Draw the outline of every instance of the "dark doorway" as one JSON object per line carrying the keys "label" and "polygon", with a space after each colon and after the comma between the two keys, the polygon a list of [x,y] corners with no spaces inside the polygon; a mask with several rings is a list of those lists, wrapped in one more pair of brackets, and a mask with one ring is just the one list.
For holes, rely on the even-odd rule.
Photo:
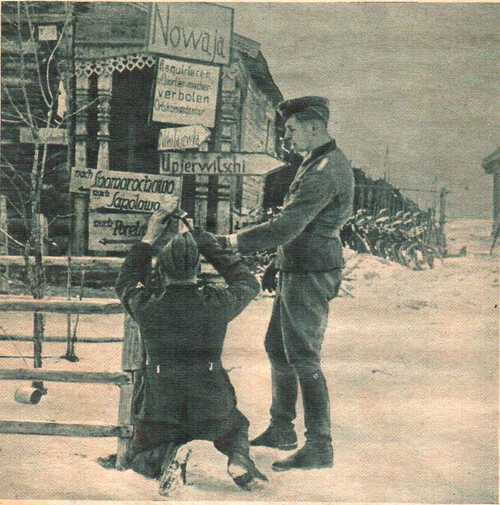
{"label": "dark doorway", "polygon": [[151,106],[154,69],[145,68],[138,70],[115,72],[113,76],[113,87],[111,104],[110,139],[110,169],[114,170],[150,173],[159,173],[159,160],[157,146],[160,125],[151,123],[149,119],[149,111]]}

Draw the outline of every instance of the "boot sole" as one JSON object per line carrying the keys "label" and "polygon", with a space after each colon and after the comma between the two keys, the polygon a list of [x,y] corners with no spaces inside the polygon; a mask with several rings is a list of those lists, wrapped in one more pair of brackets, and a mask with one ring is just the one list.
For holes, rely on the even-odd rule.
{"label": "boot sole", "polygon": [[190,458],[192,451],[183,447],[178,452],[172,462],[165,468],[164,468],[160,477],[159,490],[159,495],[167,497],[179,487],[186,484],[186,478],[187,464]]}
{"label": "boot sole", "polygon": [[281,450],[285,451],[289,451],[297,449],[298,445],[297,443],[284,445],[276,445],[256,444],[251,443],[249,444],[253,447],[263,447]]}
{"label": "boot sole", "polygon": [[334,465],[333,463],[334,462],[322,465],[306,466],[295,466],[283,467],[272,465],[272,470],[276,472],[283,472],[291,470],[315,470],[320,469],[333,468]]}

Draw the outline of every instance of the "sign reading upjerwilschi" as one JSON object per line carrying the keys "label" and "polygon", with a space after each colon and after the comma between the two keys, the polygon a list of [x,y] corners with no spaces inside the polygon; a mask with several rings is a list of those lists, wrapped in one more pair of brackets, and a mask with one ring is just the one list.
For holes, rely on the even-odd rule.
{"label": "sign reading upjerwilschi", "polygon": [[159,57],[157,67],[152,116],[152,120],[156,122],[186,125],[203,125],[212,128],[215,124],[215,115],[217,100],[220,67],[184,62]]}
{"label": "sign reading upjerwilschi", "polygon": [[242,153],[220,152],[202,152],[180,153],[161,153],[160,164],[160,172],[171,175],[265,175],[270,171],[283,165],[282,161],[274,158],[267,154],[263,153]]}
{"label": "sign reading upjerwilschi", "polygon": [[202,3],[155,3],[150,6],[146,47],[149,52],[185,59],[217,64],[229,64],[231,51],[231,41],[233,25],[233,9],[224,6]]}
{"label": "sign reading upjerwilschi", "polygon": [[90,191],[90,209],[97,209],[102,208],[119,210],[128,212],[132,211],[139,212],[153,212],[160,209],[162,204],[172,198],[178,198],[181,193],[182,180],[180,178],[131,172],[105,171],[99,170],[95,172]]}

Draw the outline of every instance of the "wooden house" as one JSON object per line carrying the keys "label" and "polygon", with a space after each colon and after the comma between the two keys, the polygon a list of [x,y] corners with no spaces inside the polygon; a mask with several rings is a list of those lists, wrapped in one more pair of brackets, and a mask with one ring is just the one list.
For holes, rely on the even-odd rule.
{"label": "wooden house", "polygon": [[[46,172],[42,210],[49,215],[49,234],[63,245],[65,236],[72,236],[72,254],[85,254],[88,249],[87,211],[88,196],[68,193],[70,170],[94,168],[155,174],[159,172],[158,137],[160,129],[171,125],[151,122],[150,113],[157,56],[144,50],[149,8],[142,3],[93,3],[29,2],[29,17],[23,9],[18,13],[16,2],[2,2],[2,88],[4,113],[19,104],[22,109],[25,91],[41,115],[46,117],[47,111],[39,89],[37,64],[44,73],[43,63],[60,39],[57,53],[64,69],[48,77],[53,80],[52,89],[66,94],[66,114],[75,114],[64,130],[64,141],[49,146],[49,161]],[[272,78],[258,42],[233,33],[230,63],[221,66],[215,121],[210,138],[200,149],[206,151],[256,152],[279,156],[279,127],[274,108],[283,97]],[[183,175],[182,206],[201,227],[224,234],[236,228],[247,210],[261,205],[264,197],[264,179],[259,176]],[[27,181],[33,162],[33,146],[21,131],[26,126],[10,121],[2,121],[2,157],[8,160],[9,168],[2,167],[1,192],[8,195],[10,222],[15,223],[20,219],[20,182],[15,179],[21,176]]]}

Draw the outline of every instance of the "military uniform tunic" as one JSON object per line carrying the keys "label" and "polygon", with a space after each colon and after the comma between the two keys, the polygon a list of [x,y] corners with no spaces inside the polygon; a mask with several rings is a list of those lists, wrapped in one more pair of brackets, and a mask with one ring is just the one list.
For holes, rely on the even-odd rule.
{"label": "military uniform tunic", "polygon": [[333,140],[312,151],[302,162],[285,198],[282,212],[274,220],[240,232],[237,236],[238,250],[243,254],[262,249],[277,247],[276,265],[280,272],[278,288],[266,337],[265,346],[272,365],[273,395],[271,410],[272,423],[285,427],[295,419],[295,405],[297,397],[297,376],[300,382],[304,404],[306,434],[310,439],[331,438],[328,390],[321,369],[321,348],[328,320],[329,301],[337,295],[340,285],[343,262],[341,241],[339,235],[340,229],[352,213],[354,180],[350,163]]}

